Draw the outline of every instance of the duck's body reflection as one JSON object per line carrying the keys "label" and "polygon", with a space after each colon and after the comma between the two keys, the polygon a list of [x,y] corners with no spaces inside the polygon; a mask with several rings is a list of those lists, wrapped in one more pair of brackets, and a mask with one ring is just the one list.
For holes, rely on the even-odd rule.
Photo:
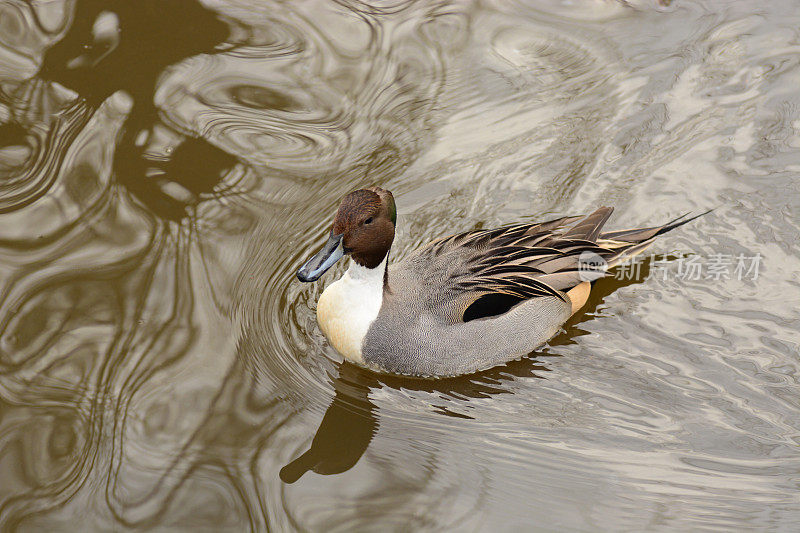
{"label": "duck's body reflection", "polygon": [[293,483],[310,470],[323,475],[337,474],[347,471],[357,463],[369,445],[377,429],[376,407],[369,399],[370,387],[379,385],[377,380],[364,375],[363,371],[348,363],[344,363],[340,370],[340,374],[334,383],[335,395],[323,418],[308,450],[281,469],[280,476],[285,483]]}

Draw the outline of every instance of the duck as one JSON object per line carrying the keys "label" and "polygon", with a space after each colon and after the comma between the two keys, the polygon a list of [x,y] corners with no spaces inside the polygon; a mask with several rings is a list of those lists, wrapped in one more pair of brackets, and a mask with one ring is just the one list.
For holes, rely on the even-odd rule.
{"label": "duck", "polygon": [[545,344],[560,331],[565,322],[586,304],[594,281],[608,275],[608,270],[644,251],[658,237],[706,213],[689,218],[687,214],[659,226],[603,232],[603,227],[613,212],[613,207],[599,207],[588,215],[566,216],[536,223],[519,223],[492,229],[478,229],[441,237],[406,255],[402,260],[389,264],[388,259],[395,235],[397,210],[392,192],[376,186],[353,191],[342,198],[325,244],[295,273],[301,282],[314,282],[346,255],[352,260],[344,275],[324,289],[317,302],[316,314],[319,327],[334,349],[350,362],[383,373],[429,378],[450,377],[477,372],[523,357]]}

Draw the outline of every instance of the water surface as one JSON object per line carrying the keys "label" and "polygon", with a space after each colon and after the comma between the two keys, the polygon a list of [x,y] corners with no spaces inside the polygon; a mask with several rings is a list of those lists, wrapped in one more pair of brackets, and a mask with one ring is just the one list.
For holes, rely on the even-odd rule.
{"label": "water surface", "polygon": [[[795,2],[550,0],[523,2],[252,2],[241,0],[46,1],[3,0],[0,4],[0,527],[3,531],[118,530],[718,530],[745,529],[792,531],[800,519],[800,185],[800,11]],[[661,223],[685,212],[718,209],[658,241],[638,280],[604,279],[587,307],[548,346],[518,361],[475,375],[439,381],[391,379],[343,363],[315,326],[315,301],[332,275],[315,284],[298,284],[293,272],[323,242],[339,197],[354,188],[378,184],[394,191],[400,213],[394,258],[441,234],[616,206],[609,228]],[[734,273],[739,257],[761,257],[758,272]],[[733,261],[722,276],[707,270],[717,257]],[[691,259],[705,268],[695,279],[684,270]]]}

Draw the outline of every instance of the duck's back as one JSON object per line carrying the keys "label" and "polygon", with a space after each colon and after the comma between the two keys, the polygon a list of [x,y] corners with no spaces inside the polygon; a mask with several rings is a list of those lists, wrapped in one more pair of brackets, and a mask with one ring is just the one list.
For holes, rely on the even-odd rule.
{"label": "duck's back", "polygon": [[[464,312],[475,299],[475,294],[462,291],[453,285],[450,268],[458,269],[457,265],[442,264],[442,258],[437,256],[434,263],[428,264],[416,254],[389,268],[389,291],[385,292],[383,304],[377,317],[368,330],[362,349],[363,359],[366,364],[387,372],[423,376],[447,376],[468,373],[492,367],[527,354],[553,337],[570,315],[571,306],[568,299],[555,296],[542,296],[526,300],[498,315],[464,321]],[[451,261],[458,262],[458,257],[450,257]]]}
{"label": "duck's back", "polygon": [[[389,268],[388,283],[378,315],[369,327],[362,346],[363,362],[385,371],[404,374],[443,376],[467,373],[498,365],[531,352],[555,335],[571,314],[585,302],[588,295],[586,280],[602,277],[610,267],[645,250],[656,237],[695,218],[680,217],[662,226],[600,233],[612,211],[611,207],[601,207],[589,215],[556,219],[536,224],[520,224],[489,230],[470,231],[436,240]],[[601,259],[599,263],[585,262],[586,257]]]}

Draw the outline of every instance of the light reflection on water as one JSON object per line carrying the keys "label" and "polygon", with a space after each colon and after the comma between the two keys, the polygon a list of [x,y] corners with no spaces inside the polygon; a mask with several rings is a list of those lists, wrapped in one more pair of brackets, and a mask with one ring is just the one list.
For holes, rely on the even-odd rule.
{"label": "light reflection on water", "polygon": [[[798,384],[800,166],[799,13],[793,3],[551,1],[435,4],[293,3],[92,0],[37,2],[2,0],[0,15],[0,529],[384,529],[724,529],[750,527],[790,529],[800,515],[796,493],[800,476]],[[477,375],[434,382],[378,376],[342,363],[315,326],[314,303],[331,276],[316,285],[299,285],[292,273],[321,242],[341,194],[370,183],[393,189],[401,214],[394,257],[442,233],[616,205],[612,226],[662,222],[682,212],[720,206],[713,214],[662,239],[659,252],[763,255],[765,264],[757,280],[684,280],[654,277],[641,284],[604,280],[589,307],[540,353]]]}

